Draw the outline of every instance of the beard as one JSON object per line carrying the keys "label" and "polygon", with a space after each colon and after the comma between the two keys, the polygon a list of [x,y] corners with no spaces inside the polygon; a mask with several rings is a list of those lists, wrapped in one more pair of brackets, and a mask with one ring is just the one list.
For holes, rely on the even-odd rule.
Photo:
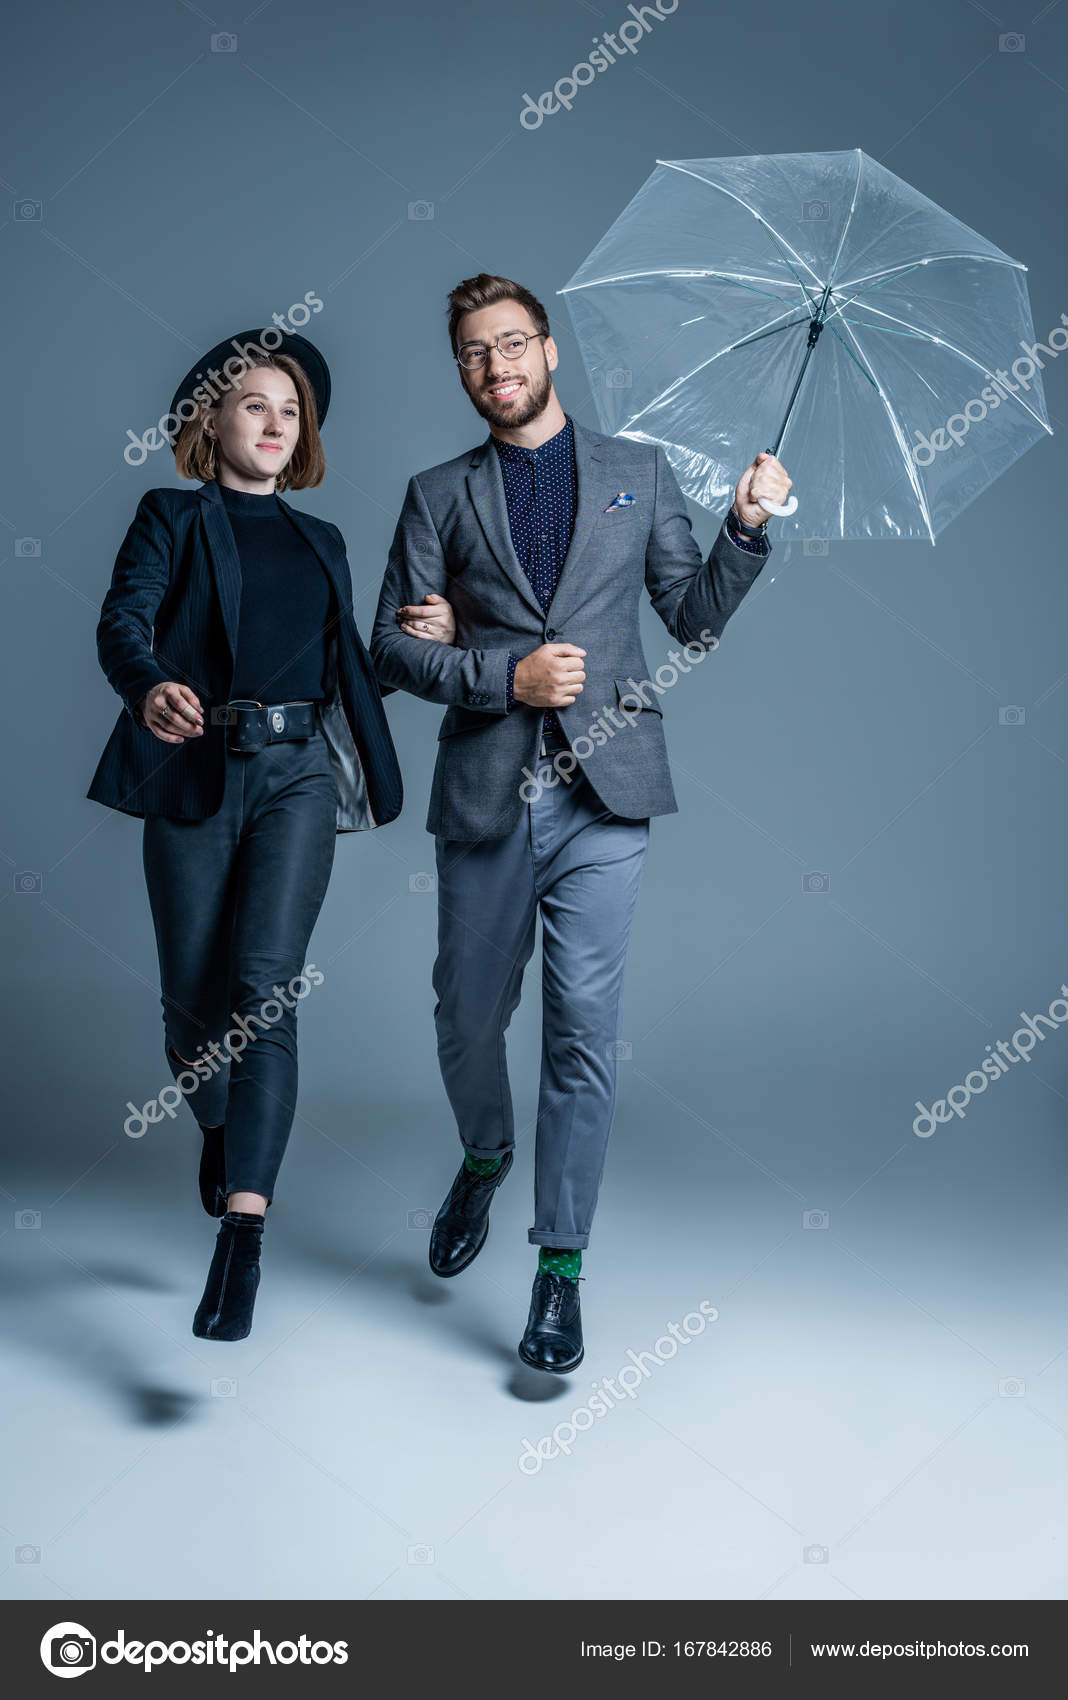
{"label": "beard", "polygon": [[525,387],[525,395],[522,388],[512,400],[500,402],[484,391],[469,392],[470,398],[478,413],[492,426],[503,428],[517,428],[529,424],[543,413],[548,404],[552,390],[551,374],[546,366],[539,377],[523,376],[517,380]]}

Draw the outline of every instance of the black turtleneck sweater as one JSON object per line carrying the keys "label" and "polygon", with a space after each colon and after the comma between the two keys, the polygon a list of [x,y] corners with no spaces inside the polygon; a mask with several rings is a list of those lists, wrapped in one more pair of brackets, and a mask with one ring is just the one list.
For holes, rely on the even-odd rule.
{"label": "black turtleneck sweater", "polygon": [[302,700],[326,701],[326,626],[334,600],[332,588],[322,563],[280,505],[277,496],[248,493],[220,484],[219,489],[234,534],[242,575],[238,648],[230,697],[253,698],[268,703]]}

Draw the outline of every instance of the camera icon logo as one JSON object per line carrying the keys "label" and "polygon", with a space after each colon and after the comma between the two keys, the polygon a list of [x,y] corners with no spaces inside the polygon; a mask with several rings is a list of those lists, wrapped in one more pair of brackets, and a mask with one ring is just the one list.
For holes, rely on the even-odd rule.
{"label": "camera icon logo", "polygon": [[1026,709],[1019,705],[1006,705],[999,708],[998,715],[998,723],[1002,726],[1019,726],[1026,723]]}
{"label": "camera icon logo", "polygon": [[802,1211],[802,1227],[807,1230],[825,1230],[829,1228],[829,1211],[816,1209]]}
{"label": "camera icon logo", "polygon": [[96,1666],[96,1639],[86,1627],[74,1622],[60,1622],[45,1632],[40,1644],[40,1653],[43,1664],[55,1675],[65,1678],[78,1676]]}
{"label": "camera icon logo", "polygon": [[407,1563],[412,1564],[434,1564],[434,1548],[421,1544],[407,1547]]}
{"label": "camera icon logo", "polygon": [[802,892],[807,893],[826,893],[829,888],[829,877],[826,872],[818,871],[812,871],[802,876]]}
{"label": "camera icon logo", "polygon": [[435,890],[437,883],[436,875],[426,872],[419,872],[409,876],[408,886],[411,893],[427,893]]}
{"label": "camera icon logo", "polygon": [[408,220],[432,220],[434,216],[434,204],[420,200],[408,202]]}
{"label": "camera icon logo", "polygon": [[631,1042],[623,1041],[617,1041],[607,1044],[605,1053],[608,1060],[621,1061],[632,1059],[633,1049]]}
{"label": "camera icon logo", "polygon": [[998,1383],[998,1396],[1019,1398],[1025,1396],[1025,1384],[1020,1378],[1003,1378]]}
{"label": "camera icon logo", "polygon": [[210,1394],[214,1397],[237,1397],[238,1391],[238,1385],[235,1379],[228,1377],[213,1378],[210,1384]]}
{"label": "camera icon logo", "polygon": [[39,558],[41,554],[41,539],[26,537],[15,539],[14,550],[15,556],[19,558]]}
{"label": "camera icon logo", "polygon": [[13,876],[13,889],[16,894],[41,894],[43,887],[43,876],[39,871],[19,870]]}
{"label": "camera icon logo", "polygon": [[805,557],[827,557],[829,553],[829,543],[827,538],[804,538],[802,552]]}
{"label": "camera icon logo", "polygon": [[828,203],[821,201],[809,201],[802,203],[802,217],[806,219],[826,219],[828,215]]}
{"label": "camera icon logo", "polygon": [[237,35],[230,32],[219,32],[211,35],[210,44],[212,53],[235,53],[237,49]]}
{"label": "camera icon logo", "polygon": [[1006,53],[1021,53],[1025,51],[1026,40],[1025,36],[1017,32],[1009,32],[999,36],[999,52]]}
{"label": "camera icon logo", "polygon": [[433,1224],[434,1214],[428,1208],[416,1208],[407,1212],[406,1221],[409,1229],[422,1230],[427,1229]]}
{"label": "camera icon logo", "polygon": [[615,367],[606,371],[604,381],[607,388],[613,389],[630,388],[632,384],[632,373],[630,369]]}
{"label": "camera icon logo", "polygon": [[13,218],[17,221],[40,221],[43,216],[43,202],[27,199],[20,199],[13,202]]}
{"label": "camera icon logo", "polygon": [[803,1562],[807,1564],[827,1564],[829,1560],[829,1549],[819,1543],[804,1547],[803,1552]]}
{"label": "camera icon logo", "polygon": [[41,1228],[42,1215],[40,1211],[26,1209],[15,1212],[14,1225],[17,1230],[36,1230]]}

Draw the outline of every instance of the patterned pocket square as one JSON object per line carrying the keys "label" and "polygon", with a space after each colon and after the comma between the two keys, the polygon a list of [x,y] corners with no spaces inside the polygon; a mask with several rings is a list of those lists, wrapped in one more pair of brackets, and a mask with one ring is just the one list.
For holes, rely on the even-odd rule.
{"label": "patterned pocket square", "polygon": [[633,504],[635,499],[632,495],[624,491],[620,491],[613,500],[603,511],[604,513]]}

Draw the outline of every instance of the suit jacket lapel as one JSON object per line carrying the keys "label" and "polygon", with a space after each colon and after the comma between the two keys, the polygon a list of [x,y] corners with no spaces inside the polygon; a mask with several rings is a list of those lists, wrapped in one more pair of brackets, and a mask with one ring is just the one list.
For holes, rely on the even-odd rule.
{"label": "suit jacket lapel", "polygon": [[542,618],[542,609],[518,560],[512,543],[500,463],[490,437],[472,456],[466,480],[470,498],[478,516],[485,537],[498,563],[506,573],[525,602]]}
{"label": "suit jacket lapel", "polygon": [[231,526],[216,481],[212,480],[202,484],[198,492],[202,500],[202,515],[210,558],[231,655],[236,661],[241,589],[241,568]]}
{"label": "suit jacket lapel", "polygon": [[602,510],[615,492],[605,495],[608,475],[593,438],[577,421],[573,421],[577,486],[575,519],[570,543],[550,609],[555,618],[560,618],[574,589],[582,589],[581,569],[577,564],[591,537]]}

